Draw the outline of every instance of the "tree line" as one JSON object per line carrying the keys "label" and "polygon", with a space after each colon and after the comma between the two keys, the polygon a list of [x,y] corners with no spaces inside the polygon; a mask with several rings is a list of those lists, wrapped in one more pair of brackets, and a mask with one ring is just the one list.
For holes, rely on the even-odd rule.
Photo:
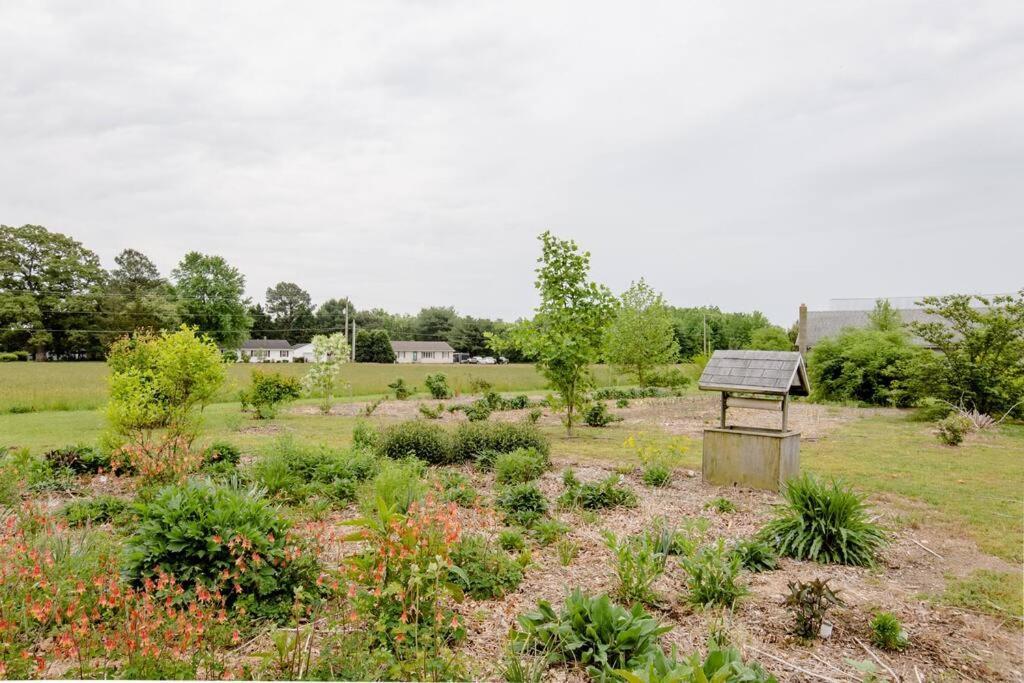
{"label": "tree line", "polygon": [[[0,226],[0,352],[28,353],[37,359],[102,359],[113,342],[137,329],[168,330],[187,323],[226,348],[236,348],[248,338],[274,338],[300,343],[345,329],[346,321],[356,329],[356,361],[392,362],[391,340],[446,341],[457,351],[475,355],[495,354],[497,347],[511,362],[531,362],[537,359],[525,345],[496,344],[492,340],[508,338],[521,323],[461,315],[451,306],[429,306],[414,314],[395,313],[380,308],[358,309],[348,297],[338,296],[315,305],[309,293],[297,283],[282,281],[266,290],[263,302],[254,302],[245,295],[246,276],[223,257],[190,251],[166,277],[145,254],[129,247],[116,256],[113,269],[104,269],[97,254],[71,237],[36,225]],[[669,306],[662,301],[659,305],[670,324],[677,357],[686,360],[707,350],[722,348],[792,348],[793,337],[758,313],[725,313],[716,307],[680,308]]]}

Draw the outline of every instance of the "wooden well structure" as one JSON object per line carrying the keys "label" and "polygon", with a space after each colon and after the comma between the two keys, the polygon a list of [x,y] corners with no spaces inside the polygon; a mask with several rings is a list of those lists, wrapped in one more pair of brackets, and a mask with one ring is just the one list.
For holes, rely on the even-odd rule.
{"label": "wooden well structure", "polygon": [[[721,392],[720,426],[704,430],[702,466],[703,480],[712,484],[778,490],[786,480],[799,474],[799,453],[800,433],[789,429],[788,418],[790,396],[807,396],[810,390],[806,369],[801,353],[795,352],[737,350],[720,350],[714,352],[699,380],[700,390]],[[772,428],[732,425],[728,424],[728,412],[730,408],[765,410],[778,413],[780,428]]]}

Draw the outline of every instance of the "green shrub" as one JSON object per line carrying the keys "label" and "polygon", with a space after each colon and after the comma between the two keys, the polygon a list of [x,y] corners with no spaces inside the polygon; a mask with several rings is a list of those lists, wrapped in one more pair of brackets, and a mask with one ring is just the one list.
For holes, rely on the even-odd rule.
{"label": "green shrub", "polygon": [[971,431],[973,424],[970,419],[965,416],[958,414],[951,414],[937,422],[937,436],[941,443],[951,446],[957,446],[963,442],[967,434]]}
{"label": "green shrub", "polygon": [[618,581],[617,596],[630,603],[653,604],[659,599],[653,588],[653,583],[664,573],[666,564],[666,548],[658,538],[646,535],[618,538],[611,531],[606,531],[603,535],[606,546],[612,551],[615,571]]}
{"label": "green shrub", "polygon": [[580,484],[568,487],[559,498],[558,503],[562,508],[581,508],[585,510],[593,510],[620,507],[635,507],[637,503],[637,495],[630,490],[619,486],[620,479],[619,475],[612,475],[600,482]]}
{"label": "green shrub", "polygon": [[539,407],[532,407],[527,415],[527,424],[536,424],[540,419],[543,415],[543,409]]}
{"label": "green shrub", "polygon": [[565,536],[570,529],[568,525],[556,519],[545,518],[539,520],[532,525],[531,532],[538,542],[543,546],[548,546]]}
{"label": "green shrub", "polygon": [[525,547],[525,539],[521,531],[517,529],[507,529],[500,532],[498,536],[498,543],[501,548],[508,552],[517,551],[522,551]]}
{"label": "green shrub", "polygon": [[352,437],[352,445],[355,449],[372,451],[378,449],[380,436],[379,433],[373,425],[363,420],[358,420],[353,428]]}
{"label": "green shrub", "polygon": [[205,464],[226,463],[237,466],[240,462],[241,456],[241,450],[236,446],[228,442],[220,441],[216,441],[209,445],[203,452],[204,460]]}
{"label": "green shrub", "polygon": [[830,401],[855,401],[876,405],[911,406],[920,398],[913,382],[916,365],[921,355],[931,353],[913,345],[903,331],[881,331],[869,329],[848,329],[831,338],[820,341],[808,355],[808,368],[814,399]]}
{"label": "green shrub", "polygon": [[950,415],[953,411],[953,406],[946,402],[939,399],[931,398],[923,398],[918,404],[911,416],[912,420],[918,422],[937,422]]}
{"label": "green shrub", "polygon": [[483,537],[479,535],[467,535],[453,548],[451,556],[453,562],[461,571],[452,573],[452,581],[475,599],[481,600],[501,597],[517,588],[523,578],[523,568],[509,556],[507,552],[495,547]]}
{"label": "green shrub", "polygon": [[733,547],[733,553],[738,557],[743,568],[752,572],[770,571],[778,568],[778,556],[772,545],[761,539],[755,538],[739,540]]}
{"label": "green shrub", "polygon": [[479,422],[486,421],[489,417],[492,411],[489,403],[483,399],[479,399],[462,408],[463,411],[470,422]]}
{"label": "green shrub", "polygon": [[505,513],[504,519],[506,523],[529,527],[547,514],[548,508],[547,499],[536,485],[527,483],[512,486],[501,492],[497,498],[495,505]]}
{"label": "green shrub", "polygon": [[17,354],[12,352],[0,352],[0,362],[15,362],[19,360]]}
{"label": "green shrub", "polygon": [[589,426],[594,427],[603,427],[614,422],[621,421],[622,418],[614,415],[609,412],[604,402],[596,402],[588,406],[584,412],[583,418],[585,423]]}
{"label": "green shrub", "polygon": [[825,563],[867,566],[874,563],[877,552],[886,540],[885,533],[869,519],[863,498],[834,480],[827,484],[807,474],[787,481],[784,493],[785,503],[777,507],[775,517],[765,525],[759,533],[760,538],[772,544],[782,556]]}
{"label": "green shrub", "polygon": [[428,375],[424,378],[424,382],[428,391],[434,399],[442,400],[451,398],[453,393],[448,384],[446,376],[442,373]]}
{"label": "green shrub", "polygon": [[807,639],[814,639],[819,635],[824,617],[829,609],[833,606],[843,604],[838,595],[838,591],[833,591],[828,585],[828,580],[823,581],[816,579],[810,582],[794,581],[788,582],[789,592],[784,601],[787,610],[793,613],[795,621],[793,632],[799,637]]}
{"label": "green shrub", "polygon": [[533,449],[546,457],[550,452],[550,444],[548,439],[535,425],[524,423],[499,422],[460,423],[453,435],[453,445],[454,459],[459,462],[475,459],[486,451],[505,453],[520,449]]}
{"label": "green shrub", "polygon": [[504,410],[521,410],[530,407],[530,400],[528,396],[524,394],[519,394],[504,400]]}
{"label": "green shrub", "polygon": [[621,409],[629,407],[629,400],[626,398],[620,398],[616,400],[616,407]]}
{"label": "green shrub", "polygon": [[263,486],[272,497],[292,501],[302,501],[313,495],[322,496],[339,504],[354,500],[358,484],[374,475],[378,466],[378,461],[373,455],[364,451],[339,452],[320,446],[310,446],[298,443],[290,437],[281,437],[273,442],[270,448],[253,466],[253,478]]}
{"label": "green shrub", "polygon": [[880,612],[875,614],[870,623],[871,633],[870,639],[873,644],[882,649],[893,651],[899,651],[905,649],[910,642],[906,632],[898,618],[890,612]]}
{"label": "green shrub", "polygon": [[596,389],[591,395],[592,400],[596,401],[625,399],[627,400],[668,396],[671,392],[666,391],[652,386],[653,387],[638,387],[628,388],[608,387]]}
{"label": "green shrub", "polygon": [[111,466],[111,457],[94,448],[80,445],[78,446],[69,446],[49,451],[44,454],[44,458],[56,469],[67,469],[77,474],[96,473],[102,471],[109,471]]}
{"label": "green shrub", "polygon": [[412,503],[423,498],[429,489],[423,479],[423,463],[415,459],[388,460],[381,463],[379,470],[373,478],[366,481],[359,487],[357,497],[358,506],[362,515],[367,518],[374,518],[380,513],[379,505],[383,504],[389,511],[404,514]]}
{"label": "green shrub", "polygon": [[416,387],[407,385],[404,379],[400,377],[393,382],[387,385],[393,392],[397,400],[405,400],[416,393]]}
{"label": "green shrub", "polygon": [[463,507],[472,507],[479,499],[479,494],[472,486],[468,477],[460,472],[454,471],[445,471],[441,474],[440,481],[442,488],[442,499],[446,502],[453,502]]}
{"label": "green shrub", "polygon": [[423,403],[419,403],[418,408],[421,415],[427,419],[434,420],[440,419],[444,412],[444,404],[438,403],[435,408]]}
{"label": "green shrub", "polygon": [[208,590],[221,589],[229,604],[243,604],[251,615],[284,616],[292,606],[294,590],[300,587],[316,593],[314,582],[319,571],[314,554],[297,552],[288,545],[288,524],[257,492],[219,486],[199,480],[191,480],[184,484],[167,486],[159,490],[151,501],[135,504],[139,520],[135,532],[126,543],[126,572],[136,583],[155,577],[160,570],[174,576],[178,584],[192,597],[200,586]]}
{"label": "green shrub", "polygon": [[747,592],[746,588],[737,582],[742,569],[741,558],[727,551],[723,542],[719,540],[716,544],[704,547],[691,558],[683,558],[683,564],[687,573],[688,601],[699,606],[719,605],[731,607],[737,599]]}
{"label": "green shrub", "polygon": [[413,420],[392,425],[381,431],[376,448],[380,454],[392,458],[416,457],[430,464],[439,465],[450,464],[454,461],[451,437],[445,429],[439,425],[417,420]]}
{"label": "green shrub", "polygon": [[647,378],[647,385],[651,387],[662,387],[671,389],[677,392],[690,384],[691,380],[683,371],[678,368],[669,368],[662,370],[657,370],[650,373]]}
{"label": "green shrub", "polygon": [[536,610],[519,616],[519,628],[510,635],[518,651],[534,651],[545,653],[551,662],[575,662],[585,667],[591,677],[601,680],[611,679],[617,670],[629,670],[640,666],[659,649],[658,638],[671,627],[663,627],[639,605],[627,609],[611,602],[607,595],[591,597],[576,589],[567,598],[561,610],[557,613],[547,601],[539,601]]}
{"label": "green shrub", "polygon": [[91,498],[73,500],[63,507],[60,512],[70,526],[76,527],[88,524],[99,524],[123,520],[127,517],[126,512],[129,506],[125,500],[107,495],[102,495]]}
{"label": "green shrub", "polygon": [[535,449],[528,449],[524,448],[505,453],[498,454],[494,462],[494,467],[496,482],[502,484],[524,483],[538,478],[546,471],[550,463],[549,458]]}
{"label": "green shrub", "polygon": [[644,466],[641,478],[645,485],[655,487],[665,487],[671,482],[672,472],[671,468],[665,464],[660,462],[652,462]]}
{"label": "green shrub", "polygon": [[286,376],[279,373],[265,373],[259,370],[254,370],[251,375],[251,384],[249,389],[240,391],[239,396],[243,411],[251,409],[257,419],[272,419],[281,405],[299,398],[301,394],[301,383],[297,378]]}
{"label": "green shrub", "polygon": [[51,492],[66,493],[74,491],[78,485],[74,470],[69,467],[55,466],[48,459],[37,457],[30,457],[24,464],[22,470],[28,489],[34,492]]}

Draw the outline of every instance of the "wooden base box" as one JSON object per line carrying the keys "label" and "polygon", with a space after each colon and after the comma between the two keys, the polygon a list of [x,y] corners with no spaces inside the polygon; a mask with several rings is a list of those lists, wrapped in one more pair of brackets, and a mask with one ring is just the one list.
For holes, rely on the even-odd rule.
{"label": "wooden base box", "polygon": [[743,487],[779,491],[787,480],[799,475],[799,455],[800,433],[791,431],[781,432],[748,428],[709,428],[704,431],[702,465],[703,481],[714,485]]}

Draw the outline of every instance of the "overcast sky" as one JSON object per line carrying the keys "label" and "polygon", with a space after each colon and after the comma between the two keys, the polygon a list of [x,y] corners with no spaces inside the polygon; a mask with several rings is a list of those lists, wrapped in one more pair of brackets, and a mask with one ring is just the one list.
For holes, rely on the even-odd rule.
{"label": "overcast sky", "polygon": [[1024,284],[1024,3],[980,1],[745,3],[453,2],[42,2],[0,2],[0,224],[40,224],[71,235],[99,253],[107,267],[125,246],[142,250],[167,274],[187,249],[220,254],[243,271],[254,299],[279,280],[298,282],[318,300],[348,294],[358,306],[413,312],[426,305],[452,305],[464,313],[511,319],[531,313],[538,234],[548,228],[592,251],[593,276],[619,292],[642,275],[676,305],[716,304],[726,310],[762,310],[781,325],[793,322],[800,302],[823,308],[830,298],[1015,291]]}

